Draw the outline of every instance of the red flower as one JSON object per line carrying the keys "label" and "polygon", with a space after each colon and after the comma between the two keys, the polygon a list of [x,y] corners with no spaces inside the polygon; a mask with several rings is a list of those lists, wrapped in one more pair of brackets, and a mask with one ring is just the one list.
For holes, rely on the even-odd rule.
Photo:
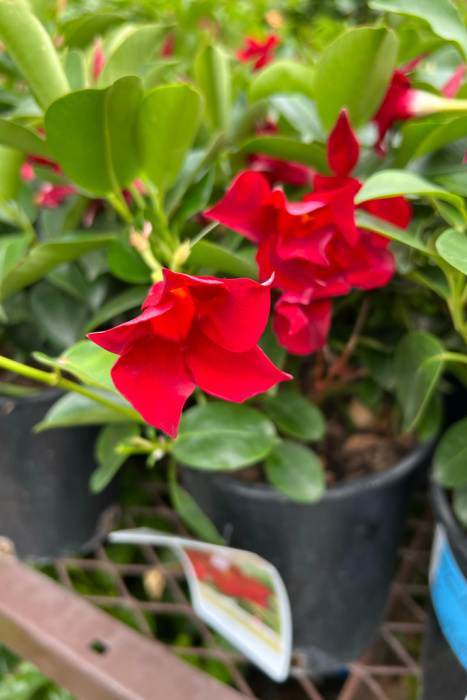
{"label": "red flower", "polygon": [[161,55],[163,58],[167,58],[171,57],[174,53],[175,45],[175,36],[173,33],[169,33],[164,39],[161,45]]}
{"label": "red flower", "polygon": [[35,198],[35,203],[39,206],[50,208],[58,208],[59,206],[67,197],[77,193],[75,187],[67,185],[54,185],[50,183],[44,183],[40,188]]}
{"label": "red flower", "polygon": [[255,60],[253,68],[254,70],[258,70],[272,61],[274,51],[280,43],[279,39],[277,35],[271,34],[263,40],[256,40],[248,36],[245,40],[244,48],[238,51],[236,55],[239,61],[243,63],[247,63]]}
{"label": "red flower", "polygon": [[277,369],[256,345],[267,322],[269,311],[269,288],[247,279],[219,279],[211,277],[195,277],[163,270],[164,280],[154,285],[143,305],[143,313],[135,319],[110,330],[88,334],[91,340],[108,351],[120,355],[112,369],[112,379],[119,392],[126,397],[148,423],[160,428],[172,437],[176,437],[181,413],[185,402],[197,385],[209,394],[228,401],[241,402],[252,396],[266,391],[279,382],[292,377]]}
{"label": "red flower", "polygon": [[327,299],[302,303],[283,295],[276,304],[273,325],[274,331],[278,338],[279,342],[291,352],[295,354],[309,354],[324,346],[329,332],[331,321],[331,301]]}
{"label": "red flower", "polygon": [[103,49],[102,38],[98,36],[94,44],[92,58],[92,73],[93,81],[97,82],[105,66],[106,62],[106,58]]}
{"label": "red flower", "polygon": [[[205,213],[208,218],[213,219],[237,231],[258,245],[257,260],[261,280],[269,279],[274,273],[273,285],[286,293],[277,307],[280,318],[274,324],[281,341],[291,352],[299,352],[298,347],[316,349],[324,344],[329,324],[329,316],[322,316],[325,306],[315,307],[314,302],[348,293],[352,287],[371,289],[387,284],[394,272],[394,259],[388,248],[389,240],[376,233],[357,229],[355,221],[355,196],[361,187],[361,183],[348,175],[358,161],[359,148],[344,110],[330,135],[328,146],[328,161],[336,176],[314,176],[314,192],[305,196],[302,202],[288,203],[281,189],[272,189],[266,179],[258,173],[247,171],[236,178],[222,201]],[[360,206],[373,214],[402,228],[407,227],[410,219],[410,207],[402,197],[368,202]],[[300,340],[292,342],[291,337],[299,331],[299,321],[301,325]],[[319,328],[315,331],[311,326],[319,316]],[[305,318],[310,326],[306,332],[303,325]]]}
{"label": "red flower", "polygon": [[442,91],[443,97],[423,91],[413,89],[409,79],[406,74],[413,70],[425,56],[421,55],[399,70],[394,71],[388,90],[373,120],[376,124],[378,129],[378,140],[376,145],[377,151],[384,152],[383,143],[386,134],[395,122],[425,116],[442,111],[456,111],[460,106],[456,101],[446,98],[453,98],[457,92],[463,79],[466,69],[465,65],[461,65],[446,84]]}
{"label": "red flower", "polygon": [[248,160],[252,170],[263,174],[271,185],[280,182],[302,187],[311,184],[313,173],[312,169],[298,163],[284,161],[261,154],[250,154]]}
{"label": "red flower", "polygon": [[35,178],[35,174],[32,165],[28,162],[26,162],[22,164],[20,172],[21,178],[26,182],[30,182],[34,180]]}

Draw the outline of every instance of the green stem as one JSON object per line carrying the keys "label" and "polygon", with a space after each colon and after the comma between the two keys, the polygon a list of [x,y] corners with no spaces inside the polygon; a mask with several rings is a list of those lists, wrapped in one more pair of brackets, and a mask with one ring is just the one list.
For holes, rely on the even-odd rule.
{"label": "green stem", "polygon": [[93,400],[98,403],[121,413],[133,421],[144,422],[140,415],[135,411],[120,405],[100,395],[81,385],[66,379],[57,373],[46,372],[23,364],[0,355],[0,367],[9,371],[50,386],[62,388],[66,390],[75,392]]}
{"label": "green stem", "polygon": [[128,187],[128,188],[137,206],[140,210],[144,210],[146,206],[146,202],[145,202],[144,198],[138,189],[134,184],[133,184]]}
{"label": "green stem", "polygon": [[126,223],[133,223],[134,218],[132,212],[128,207],[123,197],[123,196],[112,193],[107,195],[107,199],[121,217]]}

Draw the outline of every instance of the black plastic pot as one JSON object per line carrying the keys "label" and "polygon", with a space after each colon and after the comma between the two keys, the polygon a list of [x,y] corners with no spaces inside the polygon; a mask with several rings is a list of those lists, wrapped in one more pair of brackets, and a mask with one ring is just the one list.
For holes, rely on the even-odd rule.
{"label": "black plastic pot", "polygon": [[[465,700],[467,693],[467,672],[458,660],[444,636],[432,606],[430,606],[425,641],[423,657],[423,685],[422,700]],[[435,516],[438,523],[443,525],[453,554],[457,563],[463,574],[467,577],[467,536],[457,522],[453,514],[445,490],[432,481],[430,487],[430,496]],[[467,629],[464,642],[467,643]]]}
{"label": "black plastic pot", "polygon": [[246,482],[224,475],[185,468],[183,475],[185,485],[207,515],[224,535],[231,545],[258,553],[276,566],[282,576],[288,592],[292,608],[294,649],[302,654],[302,662],[310,674],[332,673],[358,657],[372,644],[382,619],[390,585],[394,572],[398,545],[408,505],[414,474],[427,460],[433,444],[426,442],[385,472],[329,487],[322,500],[315,504],[297,504],[266,485]]}
{"label": "black plastic pot", "polygon": [[113,504],[119,500],[115,483],[96,497],[89,492],[89,478],[96,466],[93,453],[98,428],[87,427],[61,428],[34,434],[31,429],[43,419],[46,412],[61,394],[54,389],[29,398],[0,398],[0,535],[13,540],[19,558],[40,562],[44,562],[63,556],[90,551],[106,534],[115,511]]}

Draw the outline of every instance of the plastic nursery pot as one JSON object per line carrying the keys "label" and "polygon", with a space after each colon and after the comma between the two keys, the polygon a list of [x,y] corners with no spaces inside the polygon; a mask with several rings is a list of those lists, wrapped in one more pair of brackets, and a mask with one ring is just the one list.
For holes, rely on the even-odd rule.
{"label": "plastic nursery pot", "polygon": [[[467,693],[467,672],[456,657],[444,635],[432,606],[430,604],[423,654],[422,673],[423,685],[422,700],[465,700]],[[467,535],[458,523],[452,511],[448,498],[444,489],[432,481],[430,487],[430,496],[437,523],[443,525],[448,541],[456,562],[463,574],[467,579]],[[467,628],[463,642],[467,645]]]}
{"label": "plastic nursery pot", "polygon": [[340,670],[345,664],[358,658],[373,642],[383,617],[390,585],[395,569],[397,550],[412,488],[415,472],[427,462],[433,443],[429,442],[419,446],[391,468],[377,474],[330,486],[321,501],[315,504],[300,504],[292,501],[266,484],[255,484],[236,479],[223,473],[211,473],[184,468],[183,479],[188,490],[231,545],[258,553],[276,566],[284,580],[290,599],[293,622],[293,644],[302,664],[310,674],[320,675]]}
{"label": "plastic nursery pot", "polygon": [[52,390],[27,398],[0,397],[0,535],[13,540],[18,558],[39,562],[45,562],[59,557],[91,551],[107,533],[115,515],[114,503],[118,502],[117,486],[114,484],[97,496],[89,491],[89,478],[96,466],[93,453],[97,429],[91,427],[59,428],[37,434],[32,433],[33,427],[42,420],[46,412],[60,396],[60,392]]}

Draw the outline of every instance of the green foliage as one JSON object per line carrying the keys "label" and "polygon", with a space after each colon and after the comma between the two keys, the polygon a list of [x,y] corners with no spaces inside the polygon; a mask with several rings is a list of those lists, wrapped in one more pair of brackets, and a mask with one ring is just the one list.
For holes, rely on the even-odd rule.
{"label": "green foliage", "polygon": [[248,96],[251,101],[255,101],[263,99],[277,93],[295,93],[302,94],[313,99],[315,95],[313,87],[315,75],[313,69],[290,60],[283,60],[274,62],[261,71],[252,79],[249,90]]}
{"label": "green foliage", "polygon": [[312,442],[319,441],[323,436],[325,429],[325,419],[320,409],[309,401],[301,394],[291,389],[286,389],[274,395],[267,396],[264,403],[266,411],[280,431],[297,439]]}
{"label": "green foliage", "polygon": [[232,90],[232,82],[229,57],[224,50],[216,46],[207,45],[202,51],[194,62],[194,73],[197,85],[205,99],[205,107],[207,115],[214,129],[229,131],[231,116]]}
{"label": "green foliage", "polygon": [[305,503],[313,503],[320,499],[323,493],[325,485],[323,471],[319,459],[313,451],[298,443],[290,441],[280,441],[272,450],[266,459],[265,468],[268,480],[282,493],[294,501]]}
{"label": "green foliage", "polygon": [[140,431],[138,426],[134,424],[116,425],[111,424],[106,426],[102,429],[96,442],[95,457],[99,467],[93,473],[90,480],[90,488],[93,493],[97,493],[101,491],[109,484],[128,457],[128,453],[124,451],[120,451],[120,448],[131,442],[131,439],[139,436]]}

